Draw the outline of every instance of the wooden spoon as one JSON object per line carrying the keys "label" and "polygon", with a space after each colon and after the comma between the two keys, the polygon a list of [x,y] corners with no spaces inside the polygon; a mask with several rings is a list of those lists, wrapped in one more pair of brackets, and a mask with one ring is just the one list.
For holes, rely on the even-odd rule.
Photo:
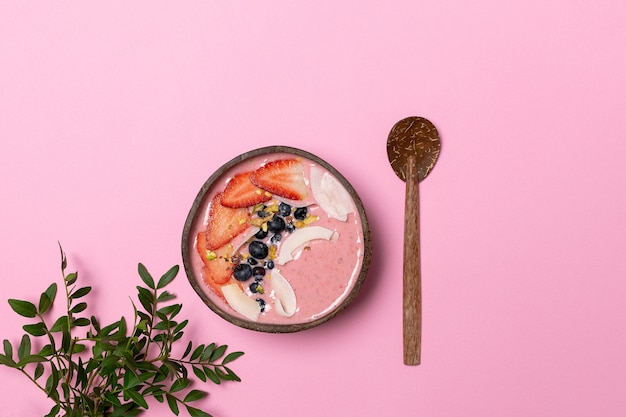
{"label": "wooden spoon", "polygon": [[387,144],[387,152],[389,161],[396,175],[406,183],[404,234],[403,306],[403,341],[404,365],[419,365],[421,353],[421,277],[420,246],[419,197],[419,184],[430,172],[434,166],[439,155],[441,145],[439,135],[434,125],[426,119],[421,117],[408,117],[396,123],[389,133]]}

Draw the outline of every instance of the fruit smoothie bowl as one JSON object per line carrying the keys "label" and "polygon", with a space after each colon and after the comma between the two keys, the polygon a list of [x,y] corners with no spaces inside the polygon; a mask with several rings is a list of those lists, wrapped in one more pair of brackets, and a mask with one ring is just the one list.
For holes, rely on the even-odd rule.
{"label": "fruit smoothie bowl", "polygon": [[229,322],[246,329],[274,333],[296,332],[317,326],[334,317],[355,299],[367,274],[371,255],[371,241],[369,227],[362,202],[349,182],[335,169],[317,156],[299,149],[281,146],[259,148],[243,154],[222,165],[203,185],[193,203],[185,223],[182,240],[182,253],[185,270],[192,287],[210,309]]}

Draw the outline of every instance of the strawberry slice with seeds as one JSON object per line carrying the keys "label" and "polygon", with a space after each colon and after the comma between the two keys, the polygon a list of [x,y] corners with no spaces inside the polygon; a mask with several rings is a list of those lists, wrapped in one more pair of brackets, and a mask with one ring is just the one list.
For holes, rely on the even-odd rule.
{"label": "strawberry slice with seeds", "polygon": [[305,181],[304,167],[300,159],[284,159],[269,162],[259,168],[250,175],[250,181],[258,187],[271,193],[281,197],[293,200],[302,200],[308,196],[308,188]]}
{"label": "strawberry slice with seeds", "polygon": [[233,209],[222,205],[222,193],[218,193],[213,198],[209,210],[209,220],[206,233],[206,248],[210,250],[215,250],[222,247],[249,227],[248,223],[250,215],[247,209],[243,208]]}
{"label": "strawberry slice with seeds", "polygon": [[271,199],[271,195],[255,185],[250,180],[250,176],[251,172],[245,172],[233,176],[224,189],[222,199],[222,205],[231,208],[240,208],[253,206],[260,203],[265,203]]}
{"label": "strawberry slice with seeds", "polygon": [[211,250],[207,248],[207,232],[200,232],[197,236],[197,250],[203,260],[205,267],[203,273],[204,281],[214,289],[218,286],[227,283],[232,276],[234,264],[231,259],[233,249],[231,245],[227,244],[215,250]]}

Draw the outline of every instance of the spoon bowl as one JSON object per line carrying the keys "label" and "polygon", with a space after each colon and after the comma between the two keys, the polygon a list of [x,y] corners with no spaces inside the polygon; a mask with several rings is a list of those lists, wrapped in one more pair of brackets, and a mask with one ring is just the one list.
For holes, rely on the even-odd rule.
{"label": "spoon bowl", "polygon": [[413,116],[403,119],[396,123],[390,131],[387,142],[387,150],[388,158],[392,168],[398,177],[406,182],[404,232],[403,275],[403,353],[404,365],[419,365],[421,361],[421,329],[422,317],[420,229],[419,210],[419,182],[426,178],[436,163],[440,152],[441,144],[438,132],[434,125],[427,119]]}

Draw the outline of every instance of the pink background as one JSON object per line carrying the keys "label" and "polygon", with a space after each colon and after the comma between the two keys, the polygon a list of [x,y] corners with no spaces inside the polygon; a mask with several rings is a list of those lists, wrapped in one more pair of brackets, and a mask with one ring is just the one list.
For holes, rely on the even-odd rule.
{"label": "pink background", "polygon": [[[183,224],[196,192],[212,172],[234,156],[257,147],[279,144],[302,148],[320,156],[344,173],[362,197],[371,223],[374,245],[372,267],[360,298],[338,318],[316,329],[289,335],[260,334],[232,326],[211,313],[196,296],[182,272],[172,286],[193,324],[186,334],[202,342],[217,341],[248,354],[233,364],[243,383],[206,387],[212,394],[200,404],[217,417],[267,415],[279,417],[300,416],[624,416],[626,412],[626,192],[626,116],[626,7],[624,1],[450,1],[183,2],[111,1],[0,2],[0,52],[1,298],[35,299],[51,282],[60,280],[57,240],[67,252],[70,270],[77,270],[84,285],[93,285],[92,312],[112,321],[132,314],[129,297],[135,295],[138,261],[156,275],[181,262],[180,241]],[[422,366],[402,366],[401,321],[402,226],[404,186],[387,164],[386,136],[395,122],[411,114],[427,117],[439,128],[443,144],[440,160],[421,188],[424,331]],[[52,404],[17,372],[0,367],[0,415],[10,417],[43,415]],[[22,323],[5,301],[0,302],[0,338],[18,342]],[[150,416],[171,415],[167,407],[152,407]]]}

